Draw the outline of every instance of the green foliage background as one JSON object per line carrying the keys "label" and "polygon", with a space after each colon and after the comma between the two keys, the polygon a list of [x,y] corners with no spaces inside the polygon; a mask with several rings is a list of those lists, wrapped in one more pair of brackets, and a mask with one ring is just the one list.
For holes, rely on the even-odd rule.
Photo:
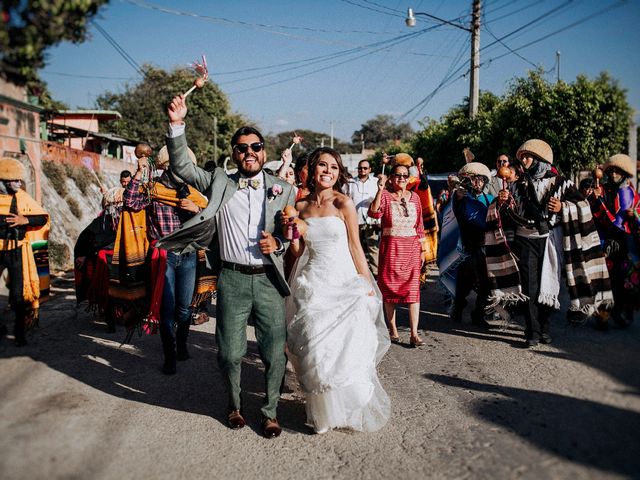
{"label": "green foliage background", "polygon": [[37,71],[45,65],[45,52],[47,48],[64,40],[79,43],[85,40],[87,33],[87,23],[108,0],[2,0],[2,12],[3,20],[0,24],[0,71],[4,77],[19,85],[33,84],[39,82]]}
{"label": "green foliage background", "polygon": [[627,140],[632,111],[626,97],[626,91],[620,87],[618,82],[604,72],[592,81],[581,75],[572,83],[550,83],[544,79],[541,71],[534,71],[524,78],[515,79],[506,93],[500,97],[488,92],[481,92],[478,115],[472,120],[467,118],[468,101],[453,108],[438,121],[428,120],[423,123],[424,128],[414,137],[411,153],[426,159],[426,166],[431,173],[456,171],[465,163],[462,154],[463,147],[468,147],[476,154],[476,159],[493,168],[496,156],[506,152],[513,158],[518,147],[527,139],[538,138],[545,140],[551,145],[554,153],[554,164],[565,174],[593,168],[596,164],[604,162],[610,155],[627,151]]}
{"label": "green foliage background", "polygon": [[[190,70],[182,67],[170,72],[146,64],[142,67],[146,74],[145,78],[137,84],[127,84],[122,93],[105,92],[95,100],[99,108],[119,111],[123,118],[111,124],[110,128],[115,134],[149,143],[156,151],[165,144],[165,135],[168,129],[167,106],[173,97],[188,90],[197,76]],[[235,131],[246,122],[241,115],[231,112],[229,101],[226,96],[213,81],[208,81],[203,88],[192,92],[187,98],[188,113],[186,119],[187,128],[186,133],[190,148],[194,151],[200,165],[214,159],[214,117],[217,118],[217,132],[218,160],[231,154],[230,139]]]}

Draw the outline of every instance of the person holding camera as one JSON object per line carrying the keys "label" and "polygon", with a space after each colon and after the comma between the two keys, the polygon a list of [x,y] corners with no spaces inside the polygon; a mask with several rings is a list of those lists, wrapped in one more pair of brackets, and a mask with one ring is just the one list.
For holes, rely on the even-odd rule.
{"label": "person holding camera", "polygon": [[461,241],[467,258],[460,264],[457,276],[456,289],[452,317],[454,321],[461,322],[463,310],[466,304],[466,297],[476,285],[477,297],[474,309],[471,313],[472,324],[484,328],[491,327],[484,318],[489,295],[484,240],[486,228],[486,219],[488,207],[494,198],[491,194],[485,193],[485,189],[491,178],[491,173],[485,165],[479,162],[471,162],[464,165],[458,173],[460,182],[453,192],[452,199],[452,206],[459,228]]}
{"label": "person holding camera", "polygon": [[[196,280],[196,271],[198,252],[182,252],[154,247],[156,241],[180,228],[185,222],[206,207],[207,201],[203,196],[174,175],[169,166],[169,159],[165,149],[158,157],[156,167],[164,171],[155,181],[144,184],[142,180],[150,170],[148,157],[143,155],[139,158],[137,171],[123,194],[124,207],[134,212],[146,211],[147,238],[152,249],[151,262],[158,260],[157,265],[164,268],[164,272],[152,277],[150,311],[154,308],[154,293],[157,280],[163,283],[159,316],[159,325],[164,357],[163,373],[169,375],[176,374],[176,360],[187,360],[189,356],[186,344],[191,321],[191,306]],[[195,164],[195,155],[191,159]]]}

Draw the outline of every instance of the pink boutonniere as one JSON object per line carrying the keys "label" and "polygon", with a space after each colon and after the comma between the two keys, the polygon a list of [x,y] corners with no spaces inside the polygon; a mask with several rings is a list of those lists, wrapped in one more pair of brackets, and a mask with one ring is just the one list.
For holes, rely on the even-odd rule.
{"label": "pink boutonniere", "polygon": [[275,198],[283,193],[283,189],[281,185],[277,184],[274,184],[269,190],[268,194],[268,198],[269,202],[273,201]]}

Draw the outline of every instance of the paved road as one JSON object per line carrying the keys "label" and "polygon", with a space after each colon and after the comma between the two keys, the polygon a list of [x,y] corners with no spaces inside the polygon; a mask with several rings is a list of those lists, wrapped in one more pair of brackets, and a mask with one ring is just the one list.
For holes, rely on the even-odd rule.
{"label": "paved road", "polygon": [[[69,277],[56,280],[53,299],[43,307],[41,326],[24,349],[15,348],[6,338],[0,341],[0,479],[16,479],[313,478],[323,479],[382,478],[640,478],[640,321],[626,329],[599,333],[588,326],[572,327],[558,314],[553,326],[554,344],[527,350],[520,348],[522,332],[520,325],[494,322],[496,328],[488,332],[450,322],[442,297],[431,282],[423,294],[421,327],[428,329],[426,348],[415,350],[394,344],[380,366],[381,379],[393,402],[393,415],[387,426],[373,435],[340,431],[316,436],[304,426],[304,408],[292,374],[288,374],[286,391],[278,412],[284,431],[280,438],[268,441],[259,435],[260,394],[263,390],[260,362],[253,342],[244,367],[245,404],[250,428],[232,432],[224,424],[225,398],[215,360],[214,320],[195,329],[190,338],[192,359],[179,365],[178,375],[169,378],[160,373],[161,357],[158,337],[134,337],[133,345],[120,347],[121,331],[115,336],[104,333],[104,325],[76,306]],[[400,322],[408,342],[406,313]]]}

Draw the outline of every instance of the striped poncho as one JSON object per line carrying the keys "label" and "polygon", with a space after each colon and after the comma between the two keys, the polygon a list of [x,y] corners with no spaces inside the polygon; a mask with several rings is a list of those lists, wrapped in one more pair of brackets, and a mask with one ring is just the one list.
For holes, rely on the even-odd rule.
{"label": "striped poncho", "polygon": [[[608,272],[588,202],[580,197],[571,181],[554,174],[537,182],[536,188],[542,188],[545,192],[536,192],[544,208],[552,196],[562,201],[562,210],[549,219],[552,229],[548,237],[541,275],[541,288],[537,299],[539,303],[559,309],[559,268],[563,262],[570,299],[569,310],[590,314],[600,307],[608,308],[614,304]],[[512,202],[499,208],[497,202],[492,203],[487,214],[487,231],[485,235],[485,244],[488,274],[491,292],[489,300],[490,306],[511,304],[530,300],[522,291],[517,259],[510,249],[504,226],[526,226],[527,219],[521,216],[523,199],[514,188],[514,198]]]}

